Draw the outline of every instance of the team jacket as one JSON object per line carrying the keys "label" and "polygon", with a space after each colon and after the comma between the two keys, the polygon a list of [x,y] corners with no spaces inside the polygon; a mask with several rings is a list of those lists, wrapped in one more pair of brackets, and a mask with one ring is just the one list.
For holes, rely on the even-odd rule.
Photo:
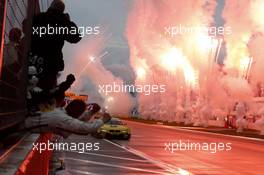
{"label": "team jacket", "polygon": [[58,134],[64,137],[68,137],[70,133],[85,135],[89,134],[93,132],[94,132],[104,124],[102,120],[101,119],[97,119],[92,122],[84,122],[78,119],[72,118],[71,116],[67,115],[65,110],[60,108],[57,108],[52,111],[39,113],[41,114],[40,115],[32,117],[28,117],[25,122],[24,129],[29,130],[36,133],[51,132]]}

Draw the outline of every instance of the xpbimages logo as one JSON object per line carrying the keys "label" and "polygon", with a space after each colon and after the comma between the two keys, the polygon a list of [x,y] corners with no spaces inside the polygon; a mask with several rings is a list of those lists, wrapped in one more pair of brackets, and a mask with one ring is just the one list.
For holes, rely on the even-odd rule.
{"label": "xpbimages logo", "polygon": [[47,143],[42,142],[38,143],[33,143],[33,150],[39,151],[39,153],[42,153],[47,150],[50,151],[72,151],[80,153],[84,153],[86,151],[98,151],[100,148],[100,143],[96,142],[94,143],[86,142],[88,143],[81,142],[77,143],[73,142],[68,143],[58,142],[57,141],[53,142],[49,140],[48,141]]}
{"label": "xpbimages logo", "polygon": [[139,84],[135,85],[127,85],[119,84],[115,82],[114,82],[111,84],[100,85],[98,86],[99,90],[99,93],[103,93],[107,95],[111,93],[120,93],[118,92],[127,93],[140,93],[146,95],[150,95],[153,93],[165,93],[166,91],[166,85],[149,85],[145,84],[143,85]]}
{"label": "xpbimages logo", "polygon": [[99,35],[100,33],[100,27],[98,26],[90,26],[74,27],[70,27],[70,28],[62,26],[58,26],[57,23],[55,26],[51,26],[50,24],[45,25],[47,26],[36,27],[32,27],[33,31],[33,35],[39,35],[37,36],[42,37],[45,35],[68,35],[66,34],[76,35],[78,32],[82,38],[83,37],[86,35]]}
{"label": "xpbimages logo", "polygon": [[228,151],[232,150],[232,145],[231,143],[215,142],[209,142],[211,143],[205,142],[194,142],[187,140],[180,140],[177,142],[166,142],[164,145],[164,150],[169,152],[171,153],[175,153],[175,151],[208,151],[211,153],[216,153],[222,151]]}
{"label": "xpbimages logo", "polygon": [[203,34],[207,35],[208,34],[213,37],[219,36],[230,35],[232,34],[232,29],[230,26],[224,27],[218,27],[210,26],[212,27],[200,26],[191,26],[179,24],[180,25],[165,26],[164,28],[164,32],[165,36],[175,37],[181,35],[199,34]]}

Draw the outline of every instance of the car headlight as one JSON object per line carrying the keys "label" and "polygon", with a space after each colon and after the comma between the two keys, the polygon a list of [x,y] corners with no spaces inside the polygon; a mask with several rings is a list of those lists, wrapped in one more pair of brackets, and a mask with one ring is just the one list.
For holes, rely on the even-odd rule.
{"label": "car headlight", "polygon": [[124,133],[130,133],[130,130],[128,129],[121,131]]}
{"label": "car headlight", "polygon": [[103,129],[101,129],[100,132],[107,132],[107,130]]}

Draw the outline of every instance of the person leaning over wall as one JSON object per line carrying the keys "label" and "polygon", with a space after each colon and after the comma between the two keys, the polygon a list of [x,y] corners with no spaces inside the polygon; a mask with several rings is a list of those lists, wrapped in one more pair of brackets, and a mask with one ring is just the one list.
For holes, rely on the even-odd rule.
{"label": "person leaning over wall", "polygon": [[[64,137],[68,137],[72,133],[80,135],[86,135],[97,131],[97,129],[101,127],[104,123],[106,123],[111,119],[110,115],[103,115],[102,117],[91,122],[86,122],[83,118],[89,118],[97,113],[101,109],[99,105],[95,104],[92,110],[86,112],[86,103],[81,100],[74,100],[68,104],[65,108],[57,107],[53,110],[51,106],[51,110],[44,112],[39,112],[39,114],[35,116],[28,117],[25,121],[20,127],[21,130],[26,130],[30,131],[34,133],[44,133],[51,132],[59,135]],[[82,118],[82,120],[78,119]]]}

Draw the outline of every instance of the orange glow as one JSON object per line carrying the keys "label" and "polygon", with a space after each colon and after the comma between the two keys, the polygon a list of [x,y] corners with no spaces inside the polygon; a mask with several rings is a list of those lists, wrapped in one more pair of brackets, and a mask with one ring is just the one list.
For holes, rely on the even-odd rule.
{"label": "orange glow", "polygon": [[252,2],[251,9],[251,16],[254,22],[262,28],[264,27],[264,19],[263,21],[264,15],[264,1],[262,0],[256,0]]}
{"label": "orange glow", "polygon": [[94,56],[90,56],[89,59],[92,63],[93,62],[95,61],[95,57]]}
{"label": "orange glow", "polygon": [[[245,58],[249,56],[247,44],[250,38],[250,34],[246,33],[242,33],[244,34],[241,34],[240,39],[239,41],[233,40],[231,43],[230,41],[227,48],[228,54],[228,58],[226,61],[226,65],[227,67],[234,68],[239,71],[241,70],[241,58]],[[243,60],[242,62],[244,62]]]}
{"label": "orange glow", "polygon": [[76,99],[81,100],[85,102],[87,102],[88,98],[88,95],[78,95],[72,92],[67,91],[66,93],[65,91],[65,96],[70,100],[75,100]]}
{"label": "orange glow", "polygon": [[110,96],[110,97],[107,98],[107,102],[111,102],[114,101],[114,98]]}
{"label": "orange glow", "polygon": [[139,79],[144,79],[146,75],[146,71],[143,67],[139,67],[138,69],[137,67],[136,74]]}
{"label": "orange glow", "polygon": [[196,35],[196,44],[199,51],[203,53],[207,53],[210,52],[211,49],[215,49],[216,48],[218,43],[217,39],[215,39],[209,36],[208,36],[200,33]]}
{"label": "orange glow", "polygon": [[191,173],[183,169],[179,168],[178,174],[179,173],[181,175],[191,175]]}
{"label": "orange glow", "polygon": [[243,57],[245,58],[240,59],[240,71],[242,76],[247,76],[248,72],[250,68],[252,58],[247,57]]}
{"label": "orange glow", "polygon": [[174,48],[171,49],[171,50],[164,55],[162,57],[162,64],[164,68],[170,71],[175,71],[177,67],[178,63],[179,65],[179,60],[181,60],[182,54],[178,49]]}
{"label": "orange glow", "polygon": [[184,56],[180,50],[174,47],[175,48],[171,48],[167,53],[162,56],[162,63],[163,67],[169,71],[174,71],[178,68],[182,70],[183,71],[186,83],[187,84],[193,87],[196,83],[196,77],[195,72],[193,68],[188,59]]}

